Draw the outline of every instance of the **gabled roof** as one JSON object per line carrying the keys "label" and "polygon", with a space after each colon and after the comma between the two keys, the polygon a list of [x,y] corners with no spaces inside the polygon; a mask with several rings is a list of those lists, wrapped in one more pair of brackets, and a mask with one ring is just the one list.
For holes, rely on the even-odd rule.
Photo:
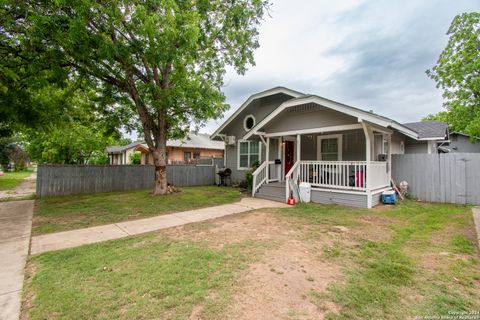
{"label": "gabled roof", "polygon": [[225,149],[225,145],[223,141],[214,141],[210,139],[209,134],[203,134],[201,133],[197,134],[189,133],[186,139],[180,140],[167,140],[167,146],[170,147],[196,148],[209,149],[214,149],[223,150]]}
{"label": "gabled roof", "polygon": [[294,98],[304,96],[304,94],[300,92],[281,86],[278,86],[252,95],[230,116],[210,137],[210,139],[214,139],[228,124],[232,121],[254,100],[273,95],[281,93],[288,95]]}
{"label": "gabled roof", "polygon": [[[167,140],[167,147],[197,148],[202,149],[225,150],[224,142],[220,141],[213,141],[209,139],[209,134],[198,133],[200,134],[189,133],[186,138],[182,140],[178,139]],[[149,150],[144,141],[139,142],[135,142],[124,146],[117,146],[107,147],[107,153],[120,153],[129,149],[134,148],[142,147],[146,150]]]}
{"label": "gabled roof", "polygon": [[254,134],[273,119],[281,112],[290,107],[302,104],[314,103],[342,113],[348,114],[359,119],[387,128],[390,127],[414,139],[418,139],[418,134],[409,128],[391,119],[354,107],[315,95],[304,95],[284,102],[271,113],[256,125],[248,132],[244,135],[243,139],[247,139]]}
{"label": "gabled roof", "polygon": [[124,146],[111,146],[106,148],[107,153],[120,153],[124,151],[129,149],[134,148],[143,143],[145,143],[142,141],[137,141],[139,142],[134,142],[126,145]]}
{"label": "gabled roof", "polygon": [[403,125],[418,133],[419,140],[441,140],[446,138],[448,134],[448,123],[439,121],[423,121],[425,122],[420,122],[406,123]]}

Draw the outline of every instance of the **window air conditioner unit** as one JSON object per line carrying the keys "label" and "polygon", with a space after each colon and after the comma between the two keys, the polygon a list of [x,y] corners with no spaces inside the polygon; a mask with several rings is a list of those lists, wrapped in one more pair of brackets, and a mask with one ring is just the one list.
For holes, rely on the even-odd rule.
{"label": "window air conditioner unit", "polygon": [[227,145],[234,145],[235,143],[235,136],[227,136],[225,141]]}

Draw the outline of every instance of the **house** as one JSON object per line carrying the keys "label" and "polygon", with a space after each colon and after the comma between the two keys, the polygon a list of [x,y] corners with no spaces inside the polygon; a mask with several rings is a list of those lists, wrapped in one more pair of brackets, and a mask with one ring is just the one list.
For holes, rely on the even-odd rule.
{"label": "house", "polygon": [[[167,164],[180,163],[188,163],[195,159],[200,159],[223,158],[224,152],[224,143],[222,142],[209,140],[209,134],[197,134],[189,133],[185,139],[181,140],[167,140]],[[126,164],[130,164],[130,155],[136,152],[141,152],[141,165],[153,164],[153,156],[151,155],[147,146],[144,142],[135,142],[124,146],[107,147],[107,152],[109,156],[109,164],[113,165]]]}
{"label": "house", "polygon": [[308,182],[312,185],[311,198],[313,202],[331,203],[370,208],[379,203],[382,191],[390,190],[391,164],[391,155],[407,153],[424,146],[425,153],[434,151],[432,144],[436,145],[443,139],[447,139],[446,133],[440,136],[423,135],[410,127],[385,117],[315,95],[306,94],[283,87],[277,87],[251,95],[211,136],[211,139],[226,142],[225,159],[226,166],[232,170],[232,181],[240,181],[245,179],[245,172],[258,162],[260,164],[253,174],[253,196],[283,201],[289,196],[292,189],[300,182]]}
{"label": "house", "polygon": [[406,148],[405,153],[428,153],[428,154],[441,152],[445,152],[444,149],[449,143],[449,134],[448,123],[439,121],[424,121],[420,122],[406,123],[403,125],[418,133],[420,140],[415,140],[408,137],[405,146]]}
{"label": "house", "polygon": [[106,148],[106,151],[108,155],[109,159],[109,164],[112,165],[119,165],[130,164],[130,157],[134,152],[135,154],[135,148],[143,143],[144,142],[135,142],[122,146],[111,146]]}
{"label": "house", "polygon": [[443,148],[445,152],[460,153],[480,153],[480,138],[475,137],[473,138],[469,135],[459,132],[452,132],[449,134],[450,138],[449,144]]}

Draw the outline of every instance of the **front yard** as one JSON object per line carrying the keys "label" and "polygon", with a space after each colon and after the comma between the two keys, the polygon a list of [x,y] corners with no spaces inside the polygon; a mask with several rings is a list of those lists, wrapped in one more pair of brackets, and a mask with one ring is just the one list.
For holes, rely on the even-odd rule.
{"label": "front yard", "polygon": [[186,225],[140,236],[44,254],[29,258],[21,319],[92,319],[323,319],[412,319],[416,316],[447,315],[451,312],[477,311],[480,304],[480,264],[476,244],[470,207],[407,201],[400,205],[370,210],[311,204],[284,209],[258,210],[226,217],[203,223]]}
{"label": "front yard", "polygon": [[150,190],[104,193],[41,198],[36,201],[32,230],[32,235],[42,234],[89,227],[97,225],[106,224],[135,219],[211,206],[234,202],[239,199],[241,195],[238,189],[213,186],[202,186],[198,187],[183,187],[180,192],[165,196],[152,196]]}

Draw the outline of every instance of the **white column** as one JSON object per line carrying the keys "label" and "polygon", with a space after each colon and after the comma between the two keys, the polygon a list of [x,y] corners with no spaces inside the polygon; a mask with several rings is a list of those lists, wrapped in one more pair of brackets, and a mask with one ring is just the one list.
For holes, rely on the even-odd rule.
{"label": "white column", "polygon": [[391,134],[388,134],[387,136],[388,148],[387,152],[388,152],[387,164],[388,168],[388,185],[390,185],[391,177],[391,173],[392,165],[391,160],[392,162],[391,151],[392,150],[391,143]]}
{"label": "white column", "polygon": [[[282,139],[280,136],[277,141],[278,142],[277,151],[277,159],[282,159]],[[283,161],[282,161],[280,165],[277,165],[277,177],[279,181],[283,181],[282,173]]]}
{"label": "white column", "polygon": [[266,154],[265,158],[266,164],[266,182],[268,185],[269,181],[269,159],[270,151],[269,153],[270,147],[270,139],[271,138],[267,137],[266,144]]}
{"label": "white column", "polygon": [[296,155],[297,153],[296,161],[300,161],[301,159],[300,154],[301,156],[301,135],[298,134],[296,137]]}
{"label": "white column", "polygon": [[370,187],[371,181],[371,161],[373,141],[374,141],[373,137],[373,133],[371,129],[366,123],[362,121],[362,126],[364,131],[366,143],[366,188],[367,204],[367,208],[371,208],[372,206],[372,200]]}

